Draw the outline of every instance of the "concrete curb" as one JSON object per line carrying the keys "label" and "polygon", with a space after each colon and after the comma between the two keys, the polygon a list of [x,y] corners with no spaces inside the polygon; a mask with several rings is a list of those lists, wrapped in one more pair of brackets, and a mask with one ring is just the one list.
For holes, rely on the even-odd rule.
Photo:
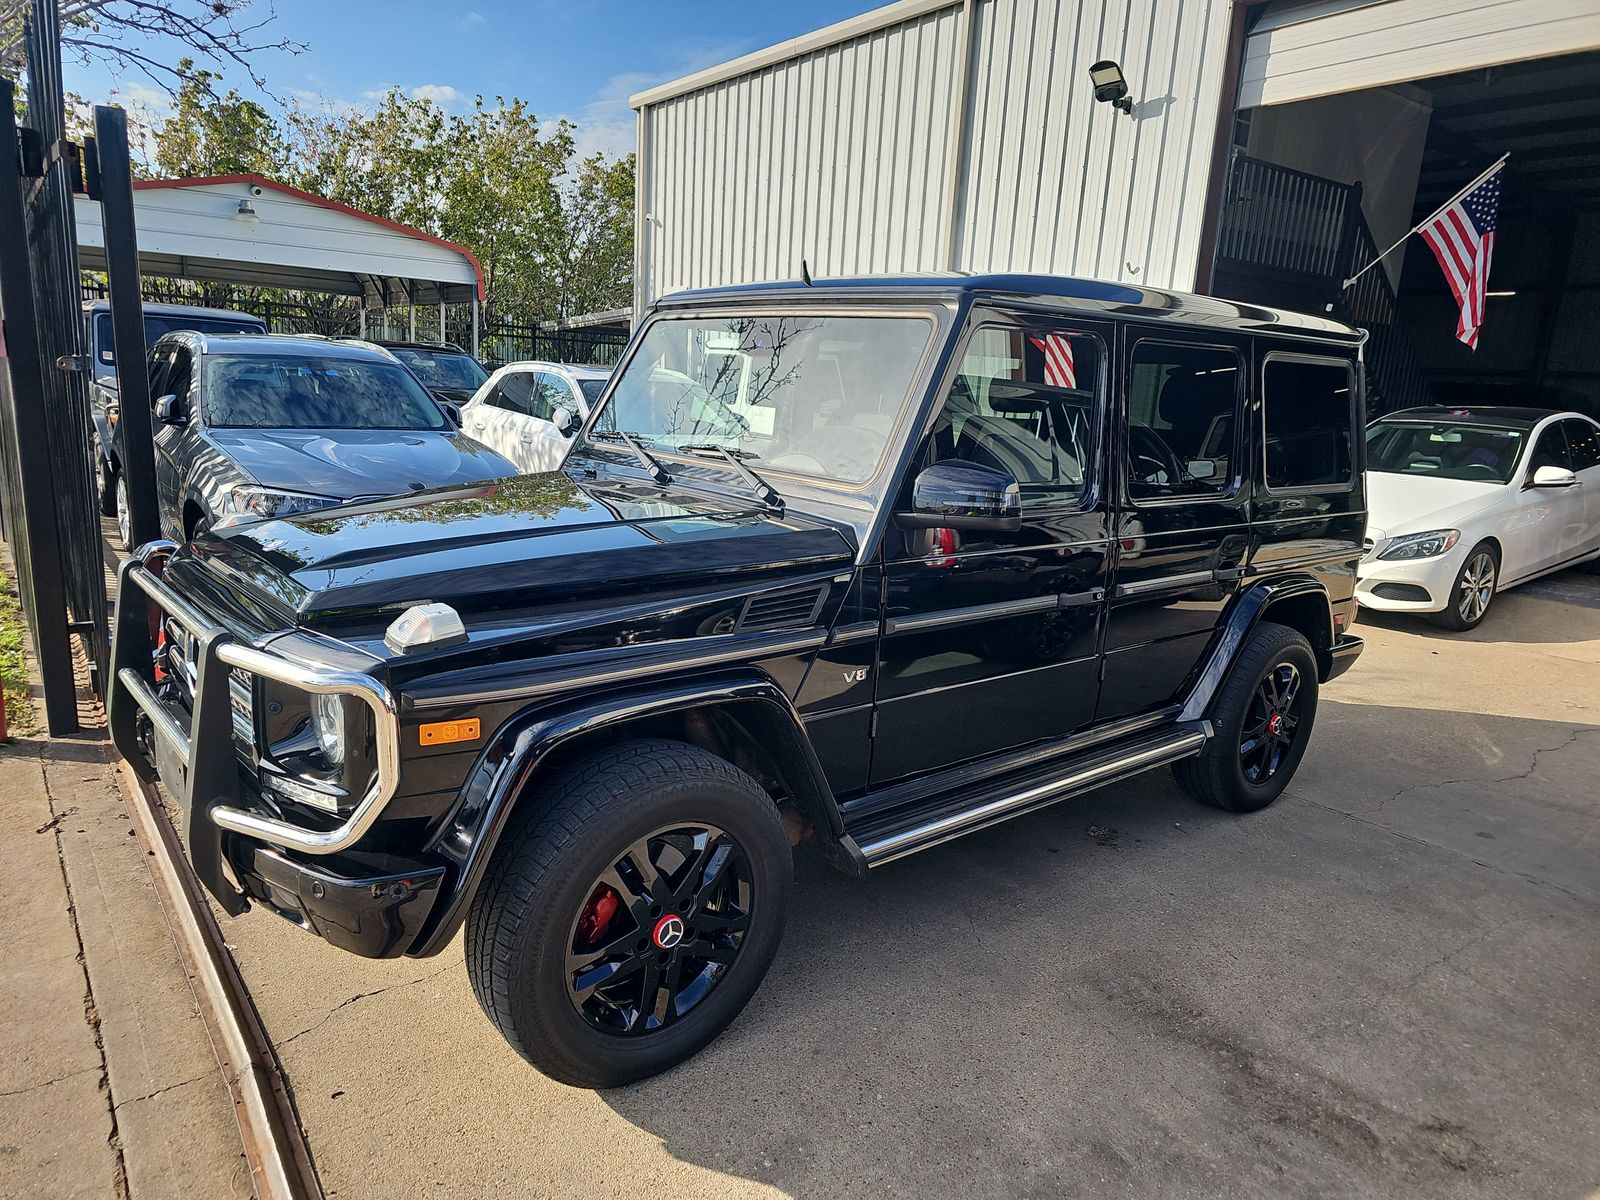
{"label": "concrete curb", "polygon": [[175,829],[153,787],[140,780],[125,762],[118,763],[118,773],[138,835],[155,853],[148,864],[233,1102],[256,1194],[264,1200],[321,1200],[323,1195],[300,1124],[270,1043],[200,885],[189,868]]}

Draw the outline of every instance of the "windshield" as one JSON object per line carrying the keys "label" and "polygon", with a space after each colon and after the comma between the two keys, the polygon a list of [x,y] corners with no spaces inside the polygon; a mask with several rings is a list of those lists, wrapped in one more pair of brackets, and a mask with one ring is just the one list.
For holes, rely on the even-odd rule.
{"label": "windshield", "polygon": [[658,320],[649,327],[592,428],[625,431],[656,453],[700,445],[723,447],[765,468],[856,483],[869,479],[882,460],[933,328],[929,319],[916,318],[773,315]]}
{"label": "windshield", "polygon": [[579,378],[577,382],[584,398],[591,405],[598,401],[605,388],[607,380],[603,378]]}
{"label": "windshield", "polygon": [[206,359],[203,393],[208,424],[217,428],[261,428],[439,430],[448,426],[443,412],[411,374],[397,364],[341,357],[246,355],[219,354]]}
{"label": "windshield", "polygon": [[[184,330],[213,334],[259,334],[265,332],[263,323],[251,317],[230,318],[192,317],[186,315],[146,313],[143,318],[144,337],[147,351],[162,336],[170,332]],[[106,364],[115,363],[111,317],[109,313],[98,313],[96,317],[96,338],[99,361]]]}
{"label": "windshield", "polygon": [[1379,421],[1367,430],[1367,466],[1370,471],[1474,481],[1506,483],[1512,476],[1526,432],[1522,430],[1488,427],[1461,423],[1403,422]]}
{"label": "windshield", "polygon": [[467,354],[443,349],[437,350],[409,348],[393,348],[392,352],[429,388],[474,391],[488,378],[487,373],[475,359]]}

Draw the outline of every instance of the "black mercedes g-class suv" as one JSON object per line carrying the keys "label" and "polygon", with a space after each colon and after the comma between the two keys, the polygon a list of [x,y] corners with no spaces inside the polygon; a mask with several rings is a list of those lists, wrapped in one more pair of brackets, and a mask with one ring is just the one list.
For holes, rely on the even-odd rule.
{"label": "black mercedes g-class suv", "polygon": [[465,926],[466,964],[481,1006],[518,1052],[547,1074],[581,1086],[621,1085],[680,1062],[718,1035],[749,999],[769,966],[785,922],[793,845],[807,840],[855,873],[1162,764],[1203,802],[1236,813],[1262,808],[1280,795],[1307,749],[1320,687],[1355,660],[1353,587],[1364,533],[1360,332],[1317,318],[1067,277],[879,278],[721,289],[669,297],[647,315],[561,471],[345,506],[143,549],[122,568],[110,720],[119,750],[177,797],[194,870],[230,914],[257,903],[360,955],[435,955]]}

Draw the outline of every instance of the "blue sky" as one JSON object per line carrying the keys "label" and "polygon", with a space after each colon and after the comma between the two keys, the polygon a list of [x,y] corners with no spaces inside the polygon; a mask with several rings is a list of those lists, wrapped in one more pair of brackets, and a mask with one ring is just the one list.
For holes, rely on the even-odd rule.
{"label": "blue sky", "polygon": [[[567,117],[579,126],[579,149],[618,153],[633,149],[635,125],[626,100],[634,92],[878,7],[882,0],[801,0],[783,5],[747,0],[464,0],[444,4],[419,0],[275,0],[279,35],[311,44],[302,55],[262,54],[257,62],[274,94],[306,103],[364,104],[393,84],[457,110],[469,106],[475,93],[523,97],[543,120]],[[67,64],[66,86],[89,100],[102,101],[114,90],[121,102],[160,109],[161,97],[137,71],[116,78],[103,68]],[[226,82],[250,94],[249,80],[237,69],[225,72]]]}

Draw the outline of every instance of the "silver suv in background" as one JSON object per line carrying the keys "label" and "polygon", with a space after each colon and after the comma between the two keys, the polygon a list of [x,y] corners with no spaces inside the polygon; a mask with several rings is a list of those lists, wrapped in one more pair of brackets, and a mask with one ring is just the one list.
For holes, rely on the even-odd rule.
{"label": "silver suv in background", "polygon": [[[97,300],[83,302],[84,344],[91,363],[90,400],[94,431],[100,508],[106,516],[116,516],[116,491],[122,468],[115,447],[114,426],[119,410],[119,390],[109,301]],[[180,330],[219,334],[267,334],[267,326],[260,318],[240,312],[184,305],[147,303],[143,305],[144,343],[147,352],[165,334]]]}

